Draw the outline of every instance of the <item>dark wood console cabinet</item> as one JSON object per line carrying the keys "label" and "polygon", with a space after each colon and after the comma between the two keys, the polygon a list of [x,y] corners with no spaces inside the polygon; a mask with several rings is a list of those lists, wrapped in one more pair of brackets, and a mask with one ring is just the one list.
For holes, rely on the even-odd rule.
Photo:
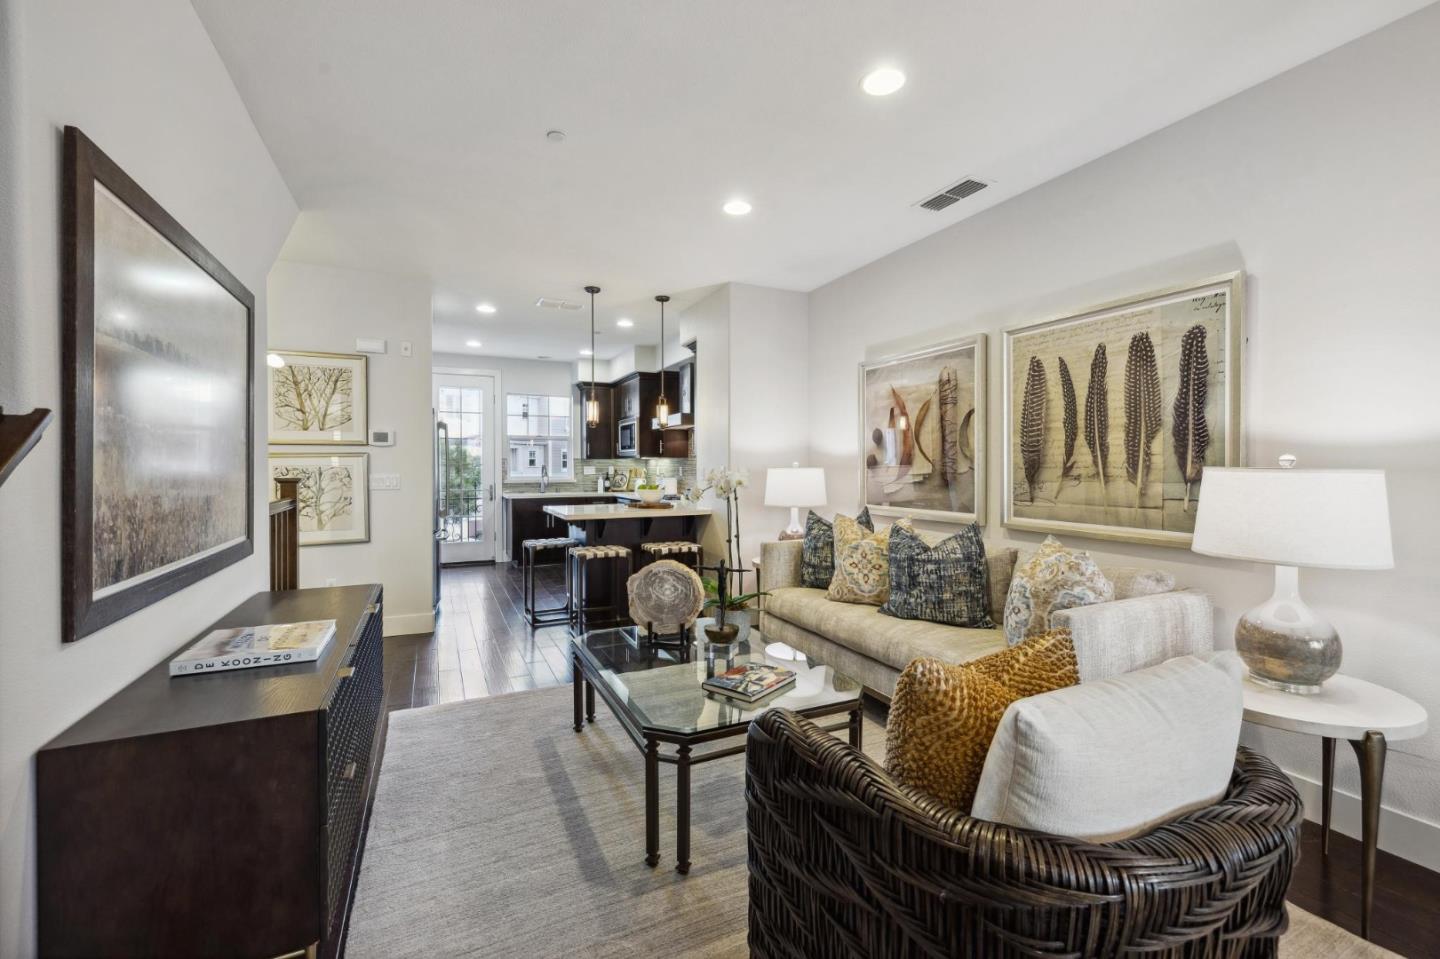
{"label": "dark wood console cabinet", "polygon": [[39,954],[57,957],[273,957],[297,954],[339,956],[343,946],[383,736],[383,657],[380,585],[258,593],[216,622],[212,628],[334,618],[338,631],[318,662],[170,678],[167,657],[43,748],[36,758]]}

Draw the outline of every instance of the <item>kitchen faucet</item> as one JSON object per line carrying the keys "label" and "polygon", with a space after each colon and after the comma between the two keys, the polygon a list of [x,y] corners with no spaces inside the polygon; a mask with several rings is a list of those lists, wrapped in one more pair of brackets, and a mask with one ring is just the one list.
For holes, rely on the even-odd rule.
{"label": "kitchen faucet", "polygon": [[547,491],[549,478],[548,468],[548,464],[542,465],[540,475],[540,492],[543,493]]}

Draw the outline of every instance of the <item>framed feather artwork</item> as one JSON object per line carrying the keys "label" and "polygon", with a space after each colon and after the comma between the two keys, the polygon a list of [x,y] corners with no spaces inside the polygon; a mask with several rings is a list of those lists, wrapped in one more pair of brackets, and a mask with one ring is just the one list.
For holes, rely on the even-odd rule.
{"label": "framed feather artwork", "polygon": [[1148,293],[1004,332],[1004,524],[1011,528],[1189,548],[1206,466],[1241,466],[1241,356],[1243,345],[1243,273],[1237,272],[1182,286]]}
{"label": "framed feather artwork", "polygon": [[862,499],[872,514],[960,523],[984,522],[986,391],[986,336],[980,334],[862,363],[859,370],[861,477]]}

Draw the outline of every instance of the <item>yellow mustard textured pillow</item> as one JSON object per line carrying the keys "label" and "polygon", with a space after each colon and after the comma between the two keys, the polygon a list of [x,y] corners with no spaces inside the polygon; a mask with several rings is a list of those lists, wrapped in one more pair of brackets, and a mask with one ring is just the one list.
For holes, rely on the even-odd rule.
{"label": "yellow mustard textured pillow", "polygon": [[908,664],[897,682],[887,725],[887,770],[898,782],[918,790],[955,809],[968,812],[973,801],[990,743],[1007,707],[1013,701],[1079,683],[1073,646],[1068,629],[1057,629],[1036,636],[1010,648],[967,664],[955,665],[932,659],[917,659]]}
{"label": "yellow mustard textured pillow", "polygon": [[890,531],[897,526],[909,527],[909,520],[901,520],[895,525],[876,532],[870,531],[848,516],[836,515],[834,523],[835,553],[835,570],[827,592],[827,598],[840,602],[881,606],[889,599],[889,565],[888,546]]}

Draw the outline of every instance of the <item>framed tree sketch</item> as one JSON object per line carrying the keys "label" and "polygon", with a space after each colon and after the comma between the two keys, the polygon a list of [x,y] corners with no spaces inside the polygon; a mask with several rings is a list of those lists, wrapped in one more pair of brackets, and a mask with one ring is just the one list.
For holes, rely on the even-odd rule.
{"label": "framed tree sketch", "polygon": [[300,479],[297,491],[299,547],[369,542],[368,485],[368,453],[358,452],[334,453],[272,453],[268,456],[271,485],[275,479],[291,477]]}
{"label": "framed tree sketch", "polygon": [[1103,539],[1189,547],[1206,466],[1241,466],[1241,379],[1243,275],[1239,271],[1186,286],[1158,291],[1004,333],[1004,523],[1011,528],[1082,535]]}
{"label": "framed tree sketch", "polygon": [[[268,402],[269,443],[279,445],[363,445],[367,443],[367,357],[362,355],[270,350]],[[277,357],[282,365],[274,366]]]}
{"label": "framed tree sketch", "polygon": [[158,203],[77,128],[64,129],[62,277],[64,433],[62,460],[63,520],[63,640],[78,640],[252,554],[254,499],[252,445],[254,299],[250,292]]}
{"label": "framed tree sketch", "polygon": [[861,364],[859,374],[861,474],[863,501],[872,513],[960,523],[977,522],[983,517],[985,468],[986,381],[985,376],[986,336],[979,334],[899,355]]}

